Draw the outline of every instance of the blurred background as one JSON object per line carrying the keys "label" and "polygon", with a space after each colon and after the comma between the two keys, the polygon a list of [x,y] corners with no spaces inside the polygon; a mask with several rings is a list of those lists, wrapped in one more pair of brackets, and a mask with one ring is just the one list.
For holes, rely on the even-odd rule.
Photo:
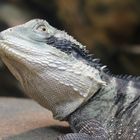
{"label": "blurred background", "polygon": [[[95,54],[95,56],[101,58],[103,64],[107,65],[113,73],[118,74],[127,74],[140,75],[140,0],[0,0],[0,31],[12,26],[23,23],[31,19],[36,18],[42,18],[47,20],[53,26],[62,30],[65,30],[83,44],[86,45],[90,52],[91,53]],[[25,97],[19,83],[15,79],[10,73],[2,62],[0,60],[0,96],[8,96]]]}

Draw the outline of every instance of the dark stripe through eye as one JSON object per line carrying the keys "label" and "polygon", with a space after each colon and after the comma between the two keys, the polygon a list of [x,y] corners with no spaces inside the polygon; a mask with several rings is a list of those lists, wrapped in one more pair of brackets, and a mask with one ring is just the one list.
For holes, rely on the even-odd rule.
{"label": "dark stripe through eye", "polygon": [[80,48],[79,45],[76,44],[68,40],[64,39],[63,40],[55,37],[53,36],[50,37],[46,39],[48,40],[46,42],[47,44],[59,49],[64,52],[68,54],[71,54],[78,59],[83,60],[81,61],[87,62],[87,64],[97,67],[100,67],[101,65],[100,63],[95,61],[93,63],[93,56],[89,55],[88,51],[85,49]]}
{"label": "dark stripe through eye", "polygon": [[47,40],[47,44],[57,48],[69,54],[72,53],[73,47],[76,46],[75,44],[70,41],[66,40],[67,39],[61,40],[55,37],[49,37]]}
{"label": "dark stripe through eye", "polygon": [[82,59],[89,61],[92,61],[92,56],[88,54],[88,52],[84,49],[80,48],[79,45],[76,44],[68,40],[64,39],[63,40],[55,37],[53,36],[50,37],[46,39],[48,40],[46,42],[47,44],[59,49],[64,52],[68,54],[72,54],[73,56],[77,58]]}

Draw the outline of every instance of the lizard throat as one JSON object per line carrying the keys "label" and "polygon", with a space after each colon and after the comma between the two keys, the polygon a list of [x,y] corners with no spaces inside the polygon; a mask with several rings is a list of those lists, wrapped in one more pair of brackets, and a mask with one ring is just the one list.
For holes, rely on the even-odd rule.
{"label": "lizard throat", "polygon": [[101,86],[105,84],[99,77],[99,72],[95,69],[88,66],[82,62],[77,61],[75,58],[73,62],[67,63],[61,60],[57,60],[57,56],[54,56],[53,53],[49,53],[43,57],[43,52],[41,55],[35,56],[34,53],[38,54],[34,50],[30,53],[25,49],[19,46],[19,47],[4,43],[1,43],[1,55],[2,59],[7,66],[13,74],[20,82],[24,89],[26,94],[36,100],[40,104],[46,108],[52,111],[54,118],[61,120],[66,117],[74,111],[96,93]]}

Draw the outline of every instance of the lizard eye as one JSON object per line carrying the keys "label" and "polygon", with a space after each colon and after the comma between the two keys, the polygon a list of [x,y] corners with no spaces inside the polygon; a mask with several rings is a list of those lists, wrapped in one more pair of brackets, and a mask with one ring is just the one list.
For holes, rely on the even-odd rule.
{"label": "lizard eye", "polygon": [[47,29],[45,25],[42,25],[36,28],[38,29],[35,30],[43,32],[47,32]]}

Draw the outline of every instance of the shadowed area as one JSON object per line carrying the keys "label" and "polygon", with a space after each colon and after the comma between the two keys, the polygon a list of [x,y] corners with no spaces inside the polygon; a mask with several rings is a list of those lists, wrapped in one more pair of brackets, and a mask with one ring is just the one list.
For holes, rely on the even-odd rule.
{"label": "shadowed area", "polygon": [[70,130],[67,123],[65,122],[60,122],[52,119],[52,114],[47,110],[42,107],[33,101],[29,99],[25,99],[7,98],[0,98],[0,138],[1,138],[5,140],[39,140],[37,139],[46,140],[53,140],[59,135],[61,135],[70,132]]}
{"label": "shadowed area", "polygon": [[24,133],[19,134],[14,136],[11,136],[7,138],[4,138],[4,140],[56,140],[57,136],[64,134],[71,132],[70,131],[69,127],[66,128],[61,126],[49,126],[51,127],[37,128],[33,130],[29,131],[28,131]]}

